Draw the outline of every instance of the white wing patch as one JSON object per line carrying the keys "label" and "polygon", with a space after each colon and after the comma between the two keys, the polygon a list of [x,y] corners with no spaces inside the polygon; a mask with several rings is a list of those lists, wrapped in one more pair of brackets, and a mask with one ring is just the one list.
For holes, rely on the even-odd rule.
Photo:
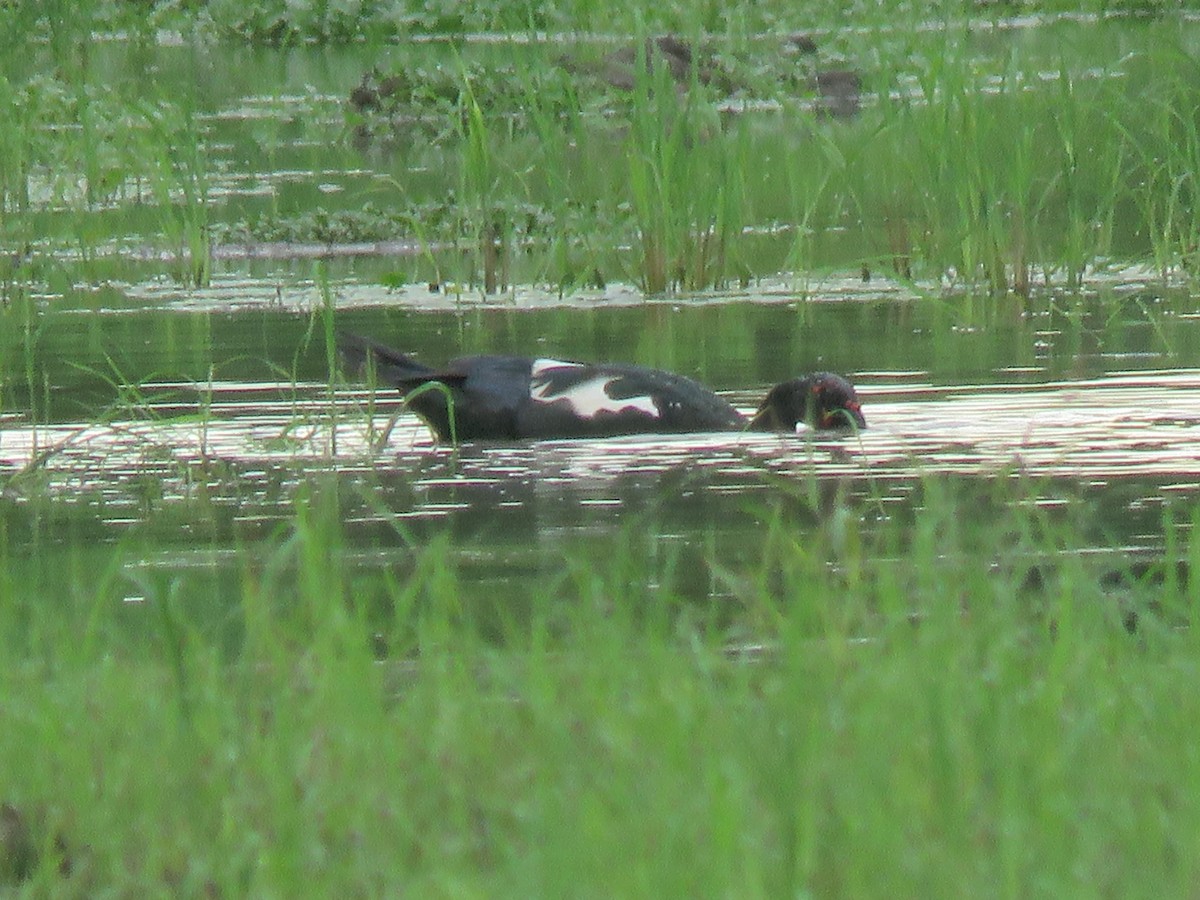
{"label": "white wing patch", "polygon": [[531,369],[531,376],[536,379],[540,377],[544,372],[551,369],[572,368],[582,368],[583,364],[575,362],[564,361],[547,358],[540,358],[533,361]]}
{"label": "white wing patch", "polygon": [[638,396],[616,399],[607,394],[607,387],[622,376],[600,375],[586,379],[566,389],[555,391],[552,380],[544,376],[550,370],[562,368],[582,368],[580,363],[569,363],[546,359],[539,359],[534,362],[531,372],[530,396],[534,401],[542,403],[567,402],[578,416],[590,419],[601,413],[641,412],[653,418],[660,418],[660,411],[651,396]]}

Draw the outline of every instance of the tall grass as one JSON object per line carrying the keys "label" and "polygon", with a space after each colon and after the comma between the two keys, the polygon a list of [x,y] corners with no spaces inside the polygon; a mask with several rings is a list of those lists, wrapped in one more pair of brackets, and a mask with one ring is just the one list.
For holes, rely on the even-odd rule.
{"label": "tall grass", "polygon": [[[581,283],[580,268],[599,268],[623,242],[628,276],[648,294],[718,288],[731,279],[775,274],[779,229],[793,236],[787,264],[797,274],[837,267],[887,272],[926,286],[1027,295],[1039,281],[1078,286],[1091,271],[1153,254],[1164,272],[1178,274],[1193,245],[1190,132],[1186,111],[1193,70],[1173,62],[1175,50],[1165,45],[1086,69],[1081,63],[1092,35],[1076,35],[1051,62],[1014,41],[1006,53],[982,55],[973,33],[951,16],[943,29],[899,48],[890,32],[864,33],[863,42],[879,41],[876,71],[862,73],[879,98],[852,121],[827,121],[795,108],[795,98],[784,95],[771,124],[754,114],[718,115],[698,67],[687,78],[671,74],[644,40],[632,40],[631,91],[610,90],[597,118],[594,99],[572,98],[567,104],[527,102],[521,114],[539,136],[536,148],[516,129],[495,126],[522,119],[486,109],[471,93],[461,132],[462,201],[473,229],[467,244],[481,246],[485,289],[511,256],[507,223],[524,202],[546,214],[546,225],[528,237],[551,248],[533,271],[559,271],[558,285]],[[546,62],[531,55],[525,100]],[[698,59],[716,51],[712,38],[689,42]],[[588,84],[587,61],[571,67],[582,95]],[[584,236],[610,232],[608,253]],[[618,178],[612,176],[614,149],[625,161]],[[780,76],[781,90],[797,78]]]}
{"label": "tall grass", "polygon": [[636,217],[641,258],[639,281],[645,293],[660,294],[672,287],[684,290],[699,290],[722,286],[733,261],[737,259],[743,222],[744,192],[743,175],[748,163],[745,132],[735,125],[728,130],[710,108],[694,65],[687,84],[677,83],[655,53],[647,58],[647,41],[638,41],[626,158],[629,166],[628,194]]}
{"label": "tall grass", "polygon": [[202,287],[208,284],[211,270],[211,242],[208,191],[208,165],[204,142],[192,104],[163,102],[144,107],[145,139],[141,149],[148,164],[148,179],[159,210],[164,239],[175,255],[176,276],[184,286]]}
{"label": "tall grass", "polygon": [[507,268],[507,234],[509,227],[503,220],[497,203],[498,175],[491,135],[484,113],[464,72],[463,107],[461,111],[461,154],[459,202],[464,231],[482,270],[484,294],[495,294],[502,286],[502,277]]}
{"label": "tall grass", "polygon": [[[127,83],[114,87],[102,84],[85,54],[49,72],[15,78],[0,72],[0,108],[4,124],[0,131],[0,242],[7,282],[20,275],[62,271],[66,279],[101,280],[96,251],[117,237],[112,210],[121,210],[127,219],[139,218],[148,186],[161,232],[136,237],[167,246],[178,278],[187,286],[207,284],[210,266],[208,163],[204,141],[189,91],[135,93]],[[48,252],[65,247],[73,250],[80,263],[68,271]]]}
{"label": "tall grass", "polygon": [[1197,249],[1200,245],[1200,213],[1195,202],[1200,193],[1197,172],[1200,165],[1200,127],[1197,123],[1193,101],[1200,68],[1194,58],[1181,47],[1169,46],[1162,49],[1163,59],[1171,64],[1176,78],[1161,80],[1152,78],[1146,86],[1143,102],[1148,116],[1136,127],[1117,118],[1112,126],[1120,132],[1134,161],[1131,174],[1133,201],[1151,245],[1155,264],[1165,274],[1180,264],[1193,273],[1197,264]]}
{"label": "tall grass", "polygon": [[29,102],[28,92],[0,72],[0,120],[5,124],[0,130],[0,305],[5,307],[22,297],[28,276],[28,256],[36,235],[30,216],[30,179],[35,153],[37,118],[36,105]]}
{"label": "tall grass", "polygon": [[[445,156],[421,146],[420,166],[398,186],[410,212],[376,224],[390,238],[399,220],[430,245],[456,247],[434,256],[435,284],[446,275],[496,293],[523,279],[548,280],[563,291],[624,277],[649,293],[704,290],[789,268],[798,275],[837,269],[891,272],[922,285],[1025,294],[1040,280],[1076,285],[1096,267],[1150,257],[1168,277],[1187,273],[1198,228],[1191,203],[1195,124],[1186,112],[1197,75],[1168,16],[1133,54],[1088,56],[1113,43],[1104,33],[1070,28],[1056,55],[1046,52],[1042,34],[985,43],[949,5],[944,24],[906,37],[898,25],[913,9],[863,13],[860,32],[818,34],[822,52],[848,54],[836,64],[859,70],[870,93],[856,121],[824,121],[799,111],[807,72],[749,19],[711,21],[713,9],[676,17],[668,30],[659,15],[646,15],[618,50],[637,50],[632,91],[618,90],[585,65],[589,50],[608,62],[607,47],[533,46],[508,55],[469,45],[448,55],[461,78],[448,95],[435,50],[406,50],[400,64],[411,96],[397,121],[433,132]],[[90,260],[114,238],[114,223],[152,224],[150,241],[172,252],[171,274],[187,285],[205,285],[210,272],[211,227],[229,213],[209,202],[221,159],[212,158],[209,112],[192,88],[143,96],[128,83],[110,91],[92,58],[63,56],[61,66],[36,75],[10,69],[0,86],[7,127],[0,129],[0,202],[5,243],[19,250],[36,233]],[[646,58],[645,34],[684,34],[702,66],[681,79]],[[779,101],[780,113],[717,114],[712,103],[725,93]],[[13,280],[28,276],[19,252],[3,264]],[[281,208],[276,194],[273,215],[308,215]],[[41,20],[33,16],[21,26],[38,33]],[[104,274],[92,264],[83,275],[98,281]]]}
{"label": "tall grass", "polygon": [[1065,270],[1067,283],[1077,284],[1088,267],[1106,259],[1125,163],[1124,150],[1105,125],[1107,110],[1129,102],[1103,79],[1080,85],[1065,66],[1051,83],[1013,54],[999,77],[978,71],[973,55],[964,49],[964,34],[951,32],[918,73],[918,93],[884,107],[886,124],[864,162],[878,171],[872,191],[889,198],[889,211],[870,210],[872,218],[890,221],[888,242],[912,256],[921,273],[970,287],[981,283],[992,291],[1028,293],[1035,271]]}
{"label": "tall grass", "polygon": [[[1189,841],[1200,819],[1191,731],[1200,709],[1185,686],[1199,674],[1195,583],[1123,573],[1116,594],[1076,550],[1079,532],[1030,503],[974,518],[937,482],[904,531],[862,531],[851,517],[797,518],[787,504],[766,513],[762,556],[715,572],[726,599],[699,604],[679,593],[672,565],[635,526],[605,540],[603,566],[576,557],[543,581],[522,611],[496,606],[463,578],[453,546],[440,538],[421,546],[397,531],[405,562],[376,571],[354,567],[341,523],[349,486],[317,481],[297,498],[294,520],[265,546],[243,546],[229,576],[150,566],[135,536],[113,547],[77,545],[63,557],[9,529],[0,534],[3,707],[1,797],[29,838],[22,870],[0,865],[6,885],[38,893],[156,892],[251,893],[337,892],[370,883],[379,892],[774,894],[962,896],[975,893],[1186,892],[1197,876]],[[1168,523],[1171,551],[1197,566],[1194,513]]]}

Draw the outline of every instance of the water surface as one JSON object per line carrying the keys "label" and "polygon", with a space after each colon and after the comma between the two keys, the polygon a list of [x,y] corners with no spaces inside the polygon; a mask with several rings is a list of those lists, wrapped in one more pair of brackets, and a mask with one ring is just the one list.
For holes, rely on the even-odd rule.
{"label": "water surface", "polygon": [[[966,510],[1020,502],[1078,521],[1095,549],[1120,557],[1164,552],[1167,520],[1187,521],[1200,481],[1200,302],[1180,273],[1163,272],[1131,208],[1087,231],[1106,234],[1106,254],[1084,266],[1081,286],[1050,272],[1024,296],[988,297],[947,279],[909,281],[896,266],[871,182],[815,207],[811,233],[796,225],[794,172],[824,146],[853,146],[881,130],[882,117],[942,102],[944,85],[929,86],[925,64],[945,50],[968,60],[987,98],[1042,97],[1047,115],[1029,128],[1055,134],[1054,90],[1152,92],[1159,45],[1195,46],[1197,24],[1182,20],[1114,25],[1058,20],[956,32],[818,34],[865,78],[861,115],[845,121],[816,121],[801,103],[721,103],[744,135],[756,180],[744,227],[746,276],[719,290],[647,298],[637,287],[635,249],[617,246],[620,222],[582,221],[566,251],[586,276],[566,287],[545,234],[511,242],[507,283],[485,293],[471,257],[480,249],[453,233],[428,240],[403,222],[374,235],[335,229],[373,205],[372,228],[396,210],[425,205],[452,215],[463,187],[461,135],[415,120],[382,141],[356,142],[347,96],[371,66],[431,67],[564,52],[559,43],[264,48],[102,44],[81,65],[79,89],[100,115],[109,86],[157,85],[147,102],[184,117],[178,134],[195,136],[202,163],[172,157],[169,189],[99,153],[34,167],[18,230],[5,234],[5,275],[0,342],[0,529],[8,559],[41,559],[48,569],[99,548],[136,548],[125,593],[136,601],[143,575],[209,579],[214,606],[238,595],[241,565],[288,533],[299,505],[333,491],[344,530],[344,554],[365,572],[408,573],[423,550],[446,540],[465,595],[482,598],[554,591],[568,559],[608,567],[622,541],[634,543],[652,577],[697,600],[731,596],[728,572],[758,565],[765,532],[782,522],[800,540],[838,520],[867,533],[913,518],[935,483],[961,495]],[[373,443],[399,411],[399,398],[331,379],[324,338],[327,324],[370,334],[432,363],[479,352],[635,362],[689,374],[752,409],[768,385],[819,368],[843,373],[858,383],[871,428],[856,436],[701,435],[442,447],[414,417],[402,413],[385,444]],[[497,171],[515,174],[521,209],[564,212],[562,183],[537,178],[536,141],[508,115],[493,118]],[[600,195],[629,172],[613,165],[625,136],[602,112],[584,143],[565,150],[566,171]],[[195,285],[181,266],[188,190],[200,192],[215,241],[211,273]],[[7,65],[14,79],[54,70],[42,47]]]}

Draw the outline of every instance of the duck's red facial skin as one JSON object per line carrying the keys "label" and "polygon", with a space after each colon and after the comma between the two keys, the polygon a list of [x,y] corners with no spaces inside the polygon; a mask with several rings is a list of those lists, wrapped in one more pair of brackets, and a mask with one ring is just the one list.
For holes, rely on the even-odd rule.
{"label": "duck's red facial skin", "polygon": [[866,427],[866,422],[861,410],[861,404],[854,393],[852,386],[843,379],[823,374],[810,388],[810,408],[816,412],[815,424],[821,430],[835,430],[849,427],[859,429]]}

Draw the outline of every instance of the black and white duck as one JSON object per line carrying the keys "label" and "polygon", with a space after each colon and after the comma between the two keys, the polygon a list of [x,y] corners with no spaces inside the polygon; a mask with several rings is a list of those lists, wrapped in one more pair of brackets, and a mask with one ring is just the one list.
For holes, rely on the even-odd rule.
{"label": "black and white duck", "polygon": [[[636,365],[616,363],[587,363],[547,358],[486,355],[459,358],[433,369],[398,351],[366,337],[342,332],[338,337],[339,348],[350,369],[361,372],[373,367],[377,381],[393,385],[407,396],[428,384],[443,385],[411,396],[407,404],[445,441],[456,435],[458,441],[587,438],[647,433],[679,433],[747,430],[793,432],[800,423],[819,430],[867,427],[855,389],[845,378],[825,371],[809,374],[772,387],[753,416],[745,416],[711,390],[691,378]],[[448,397],[453,401],[454,428],[452,433]]]}

